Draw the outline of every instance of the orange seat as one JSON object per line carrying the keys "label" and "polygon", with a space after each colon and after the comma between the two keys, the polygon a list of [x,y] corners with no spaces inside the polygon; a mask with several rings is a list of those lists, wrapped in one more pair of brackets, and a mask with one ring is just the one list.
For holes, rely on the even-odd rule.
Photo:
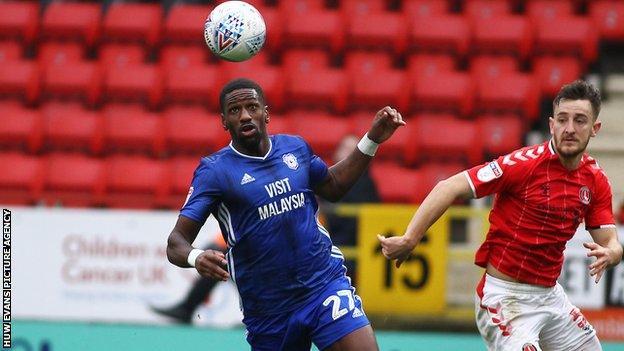
{"label": "orange seat", "polygon": [[167,160],[167,165],[169,169],[168,173],[170,174],[170,195],[169,195],[165,205],[171,209],[181,209],[185,201],[186,196],[189,194],[189,190],[195,169],[200,165],[200,157],[176,157],[171,159]]}
{"label": "orange seat", "polygon": [[169,189],[169,183],[170,177],[168,173],[168,168],[165,162],[139,156],[128,156],[116,155],[105,160],[106,174],[104,205],[116,208],[153,208],[164,207],[162,204],[166,202]]}
{"label": "orange seat", "polygon": [[476,80],[484,77],[488,77],[494,79],[502,75],[519,71],[519,65],[516,59],[511,56],[499,56],[482,55],[478,56],[473,56],[470,63],[470,72]]}
{"label": "orange seat", "polygon": [[18,42],[12,41],[0,41],[0,63],[9,61],[13,61],[20,60],[22,56],[22,50],[21,46]]}
{"label": "orange seat", "polygon": [[463,116],[469,116],[473,113],[475,92],[474,83],[468,73],[457,71],[434,71],[427,74],[417,74],[410,77],[413,83],[413,88],[412,92],[413,100],[412,102],[414,107],[419,110],[430,111],[444,111],[457,113]]}
{"label": "orange seat", "polygon": [[16,96],[21,98],[26,102],[31,104],[37,101],[40,91],[40,75],[38,66],[36,62],[28,60],[14,60],[16,61],[4,62],[0,67],[0,95],[5,97],[10,96]]}
{"label": "orange seat", "polygon": [[159,115],[154,113],[148,112],[140,105],[132,105],[108,104],[103,111],[104,123],[103,133],[104,137],[104,151],[109,153],[122,152],[136,152],[151,153],[155,155],[159,155],[164,152],[165,148],[163,121]]}
{"label": "orange seat", "polygon": [[509,15],[502,15],[489,18],[476,20],[472,21],[473,36],[472,51],[479,53],[509,53],[517,55],[521,57],[527,57],[531,52],[533,39],[533,35],[531,23],[523,16]]}
{"label": "orange seat", "polygon": [[511,14],[512,4],[507,0],[500,0],[496,1],[488,0],[470,0],[465,2],[464,7],[464,13],[473,21],[479,22],[478,21],[490,19]]}
{"label": "orange seat", "polygon": [[145,50],[142,46],[134,44],[128,44],[111,43],[100,46],[99,63],[105,68],[115,66],[119,67],[144,63],[146,58],[146,54]]}
{"label": "orange seat", "polygon": [[35,153],[40,150],[42,142],[42,118],[39,109],[28,109],[24,107],[17,101],[2,101],[0,104],[0,114],[2,117],[2,123],[0,123],[0,148],[5,149],[18,149],[27,150],[28,152]]}
{"label": "orange seat", "polygon": [[571,56],[559,57],[554,56],[550,57],[546,56],[547,57],[536,57],[533,61],[533,70],[539,81],[541,93],[544,97],[552,98],[556,96],[562,86],[575,80],[581,78],[582,72],[581,64],[580,60],[576,57]]}
{"label": "orange seat", "polygon": [[481,112],[521,112],[525,118],[532,121],[538,118],[539,104],[539,86],[532,75],[521,73],[508,73],[500,76],[496,79],[491,79],[488,77],[475,77],[477,80],[477,110]]}
{"label": "orange seat", "polygon": [[158,106],[161,102],[163,90],[163,82],[161,73],[158,67],[152,64],[137,64],[118,67],[113,66],[106,69],[104,86],[106,101],[124,101],[143,102],[153,107]]}
{"label": "orange seat", "polygon": [[[293,134],[301,135],[311,146],[316,154],[326,159],[330,159],[336,147],[342,138],[350,132],[351,126],[348,120],[322,112],[303,110],[298,111],[296,110],[289,113],[289,118],[292,124]],[[319,128],[319,126],[331,126],[331,128]]]}
{"label": "orange seat", "polygon": [[541,22],[537,25],[536,32],[535,54],[557,54],[576,55],[582,57],[584,65],[592,62],[596,59],[598,52],[598,33],[590,18],[581,16],[569,16]]}
{"label": "orange seat", "polygon": [[208,50],[206,48],[197,46],[166,46],[161,51],[160,60],[160,64],[164,72],[176,68],[188,68],[206,63]]}
{"label": "orange seat", "polygon": [[420,114],[409,120],[416,125],[414,137],[418,139],[419,143],[418,161],[425,162],[438,162],[443,161],[466,162],[466,164],[475,164],[480,162],[482,158],[482,149],[475,122],[460,119],[450,114]]}
{"label": "orange seat", "polygon": [[43,95],[46,99],[50,97],[57,98],[71,98],[80,99],[92,106],[97,104],[100,100],[101,96],[103,76],[98,65],[90,61],[76,61],[63,64],[51,64],[44,68],[43,83]]}
{"label": "orange seat", "polygon": [[450,15],[441,14],[427,17],[427,18],[412,22],[410,30],[410,45],[412,49],[427,51],[445,52],[463,56],[468,53],[470,36],[469,23],[465,17],[460,15]]}
{"label": "orange seat", "polygon": [[463,164],[450,162],[448,163],[428,163],[421,166],[418,170],[420,173],[420,180],[417,185],[416,191],[413,198],[415,203],[421,203],[435,186],[439,182],[448,178],[456,174],[465,168]]}
{"label": "orange seat", "polygon": [[160,38],[162,10],[160,4],[136,3],[113,2],[108,9],[104,16],[103,23],[103,35],[104,39],[110,41],[135,42],[140,42],[150,46],[157,44]]}
{"label": "orange seat", "polygon": [[44,137],[46,150],[68,150],[92,153],[97,154],[102,151],[103,121],[100,112],[88,110],[78,103],[68,103],[52,102],[45,105],[41,108],[44,120]]}
{"label": "orange seat", "polygon": [[407,24],[404,15],[396,12],[380,11],[378,12],[355,15],[351,14],[343,15],[346,23],[346,47],[350,49],[357,48],[357,49],[392,50],[397,54],[401,54],[406,51],[407,43]]}
{"label": "orange seat", "polygon": [[83,60],[84,52],[84,48],[81,44],[72,42],[48,42],[40,45],[39,48],[38,61],[42,67],[47,67],[51,65],[57,65],[55,64],[65,65],[69,63],[78,62]]}
{"label": "orange seat", "polygon": [[386,203],[410,203],[414,202],[414,195],[417,191],[418,185],[421,181],[421,175],[419,171],[412,169],[399,166],[398,164],[386,162],[375,162],[371,167],[370,174],[374,181],[382,201]]}
{"label": "orange seat", "polygon": [[197,29],[202,28],[211,10],[211,6],[201,5],[196,5],[179,3],[170,8],[163,24],[163,40],[166,42],[183,43],[187,43],[199,45],[204,45],[203,32]]}
{"label": "orange seat", "polygon": [[172,153],[177,154],[190,154],[200,156],[207,155],[220,149],[226,146],[229,140],[229,133],[222,126],[218,117],[209,113],[206,109],[196,106],[172,106],[163,113],[167,150]]}
{"label": "orange seat", "polygon": [[284,98],[285,90],[285,79],[280,66],[274,66],[262,62],[261,57],[255,57],[248,61],[235,63],[224,61],[220,63],[220,68],[223,73],[222,76],[226,79],[221,82],[223,84],[232,79],[242,77],[248,78],[257,82],[262,88],[270,111],[282,111],[285,104]]}
{"label": "orange seat", "polygon": [[165,72],[165,101],[169,103],[188,102],[202,103],[212,107],[217,106],[218,97],[219,91],[218,92],[219,73],[217,67],[213,65],[203,64],[187,68],[173,68]]}
{"label": "orange seat", "polygon": [[595,0],[588,3],[590,15],[598,29],[601,37],[603,39],[622,42],[624,39],[624,2],[605,0]]}
{"label": "orange seat", "polygon": [[83,207],[96,206],[101,204],[104,188],[105,173],[104,162],[98,159],[79,154],[68,154],[54,153],[45,159],[45,174],[43,194],[42,197],[46,204],[51,205],[62,205],[66,207]]}
{"label": "orange seat", "polygon": [[0,164],[5,165],[0,173],[0,203],[18,205],[34,205],[40,198],[43,185],[43,175],[44,175],[42,163],[39,157],[13,152],[7,153],[0,153]]}
{"label": "orange seat", "polygon": [[45,39],[62,39],[79,40],[83,42],[88,46],[92,46],[97,42],[100,29],[101,5],[97,3],[77,3],[57,1],[53,1],[47,6],[42,19],[42,25],[41,36]]}
{"label": "orange seat", "polygon": [[522,140],[524,132],[524,128],[520,116],[510,114],[496,115],[489,114],[477,117],[477,127],[479,138],[483,145],[483,149],[487,155],[487,159],[500,156],[522,147]]}
{"label": "orange seat", "polygon": [[[282,12],[282,18],[284,25],[284,45],[291,47],[297,46],[304,47],[329,49],[333,52],[337,52],[341,51],[345,43],[344,24],[341,16],[339,12],[335,10],[314,9],[304,11]],[[289,1],[285,1],[281,3],[289,3]]]}
{"label": "orange seat", "polygon": [[0,2],[0,37],[3,38],[19,39],[28,45],[34,41],[37,35],[39,23],[39,1],[22,1],[6,1]]}

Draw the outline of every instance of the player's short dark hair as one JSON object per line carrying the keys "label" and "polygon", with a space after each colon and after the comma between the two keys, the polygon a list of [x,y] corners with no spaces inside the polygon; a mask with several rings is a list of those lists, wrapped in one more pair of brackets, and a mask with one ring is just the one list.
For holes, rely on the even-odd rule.
{"label": "player's short dark hair", "polygon": [[594,120],[598,117],[601,107],[601,95],[599,90],[591,84],[583,80],[577,80],[563,86],[553,101],[553,111],[558,104],[563,100],[589,100],[594,114]]}
{"label": "player's short dark hair", "polygon": [[225,114],[225,96],[229,93],[235,90],[242,89],[254,89],[257,93],[260,99],[260,102],[264,104],[265,103],[265,99],[263,91],[259,84],[249,79],[245,78],[238,78],[230,81],[223,87],[220,93],[220,103],[221,111]]}

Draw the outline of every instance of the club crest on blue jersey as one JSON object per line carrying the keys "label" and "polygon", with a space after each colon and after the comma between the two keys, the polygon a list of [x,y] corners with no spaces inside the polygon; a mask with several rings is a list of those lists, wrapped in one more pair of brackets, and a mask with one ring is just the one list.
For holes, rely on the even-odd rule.
{"label": "club crest on blue jersey", "polygon": [[296,156],[291,153],[286,153],[288,154],[284,154],[282,157],[283,162],[291,169],[293,170],[297,170],[299,165],[297,160]]}

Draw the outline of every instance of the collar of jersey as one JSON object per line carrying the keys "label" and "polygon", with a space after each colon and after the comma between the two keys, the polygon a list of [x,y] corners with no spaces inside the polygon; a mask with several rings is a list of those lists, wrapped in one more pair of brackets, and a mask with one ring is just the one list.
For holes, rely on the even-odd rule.
{"label": "collar of jersey", "polygon": [[269,148],[267,152],[264,156],[260,157],[261,156],[253,156],[244,154],[235,149],[235,148],[232,143],[232,141],[230,141],[229,146],[235,153],[243,157],[253,159],[261,160],[265,160],[271,152],[272,150],[272,141],[270,137],[269,138]]}

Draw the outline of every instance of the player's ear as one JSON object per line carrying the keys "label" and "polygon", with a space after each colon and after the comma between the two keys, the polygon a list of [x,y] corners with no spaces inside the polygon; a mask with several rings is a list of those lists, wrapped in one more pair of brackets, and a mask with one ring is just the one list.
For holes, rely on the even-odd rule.
{"label": "player's ear", "polygon": [[268,106],[266,104],[264,108],[265,118],[265,123],[269,124],[270,118],[268,110]]}
{"label": "player's ear", "polygon": [[601,129],[601,122],[600,120],[596,120],[592,126],[591,137],[595,137],[600,129]]}
{"label": "player's ear", "polygon": [[224,129],[224,130],[228,130],[228,127],[224,116],[222,112],[220,115],[221,116],[221,120],[222,126]]}
{"label": "player's ear", "polygon": [[550,134],[553,135],[554,135],[554,117],[549,117],[549,126]]}

